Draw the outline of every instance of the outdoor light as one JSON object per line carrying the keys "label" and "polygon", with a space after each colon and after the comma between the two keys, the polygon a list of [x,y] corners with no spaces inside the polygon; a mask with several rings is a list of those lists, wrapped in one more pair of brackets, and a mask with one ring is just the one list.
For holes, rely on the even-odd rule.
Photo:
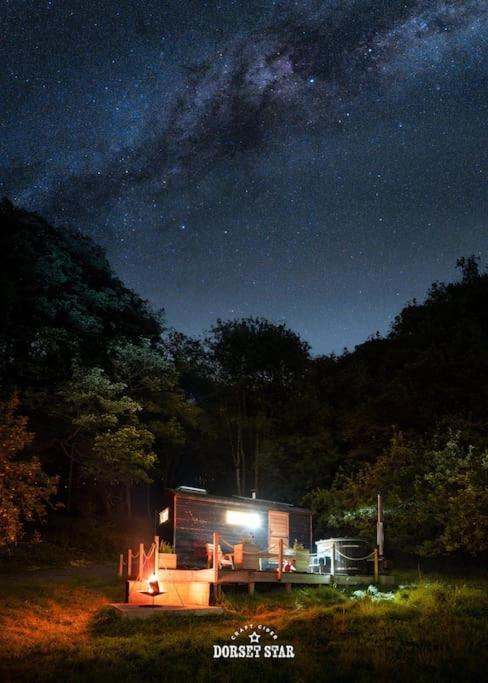
{"label": "outdoor light", "polygon": [[255,513],[251,513],[238,511],[234,511],[228,510],[226,513],[226,523],[251,529],[256,529],[261,527],[261,518],[259,514]]}

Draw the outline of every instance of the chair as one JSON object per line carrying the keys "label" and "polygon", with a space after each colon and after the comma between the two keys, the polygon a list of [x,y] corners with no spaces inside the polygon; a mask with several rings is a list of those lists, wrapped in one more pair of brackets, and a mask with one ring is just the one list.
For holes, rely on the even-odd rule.
{"label": "chair", "polygon": [[[233,553],[224,553],[220,545],[218,547],[218,564],[219,568],[227,567],[229,566],[234,570],[234,564]],[[206,543],[207,561],[207,566],[210,568],[213,562],[214,547],[214,543]]]}

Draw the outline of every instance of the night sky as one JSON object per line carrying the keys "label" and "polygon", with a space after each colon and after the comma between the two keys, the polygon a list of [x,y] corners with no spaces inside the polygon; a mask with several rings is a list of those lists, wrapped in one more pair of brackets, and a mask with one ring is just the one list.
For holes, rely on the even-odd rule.
{"label": "night sky", "polygon": [[378,330],[384,333],[401,306],[414,297],[422,298],[432,280],[455,278],[454,264],[458,256],[479,253],[485,262],[488,249],[488,139],[488,5],[487,1],[272,0],[2,0],[0,7],[0,192],[26,208],[35,210],[58,225],[80,226],[106,248],[112,265],[124,281],[166,312],[169,323],[190,334],[200,334],[218,318],[259,315],[287,323],[307,338],[316,353],[351,347]]}

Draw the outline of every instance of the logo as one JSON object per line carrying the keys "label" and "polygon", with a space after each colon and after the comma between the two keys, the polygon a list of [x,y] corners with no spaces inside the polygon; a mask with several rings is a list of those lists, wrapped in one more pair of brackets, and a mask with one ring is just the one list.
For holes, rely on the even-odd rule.
{"label": "logo", "polygon": [[294,646],[289,644],[285,644],[279,643],[278,634],[271,628],[262,624],[247,624],[234,632],[230,638],[231,643],[222,645],[213,645],[213,659],[229,659],[240,658],[291,659],[295,657]]}

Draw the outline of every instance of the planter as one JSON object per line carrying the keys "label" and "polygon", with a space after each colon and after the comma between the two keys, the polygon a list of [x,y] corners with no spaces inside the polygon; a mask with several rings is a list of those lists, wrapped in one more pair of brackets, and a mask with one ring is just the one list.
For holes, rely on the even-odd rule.
{"label": "planter", "polygon": [[309,572],[310,556],[310,551],[305,549],[303,550],[295,550],[295,566],[297,572]]}
{"label": "planter", "polygon": [[240,543],[234,546],[234,567],[240,569],[259,570],[259,556],[260,548],[256,544],[249,542],[243,542],[245,543]]}
{"label": "planter", "polygon": [[170,553],[159,553],[159,569],[176,569],[177,565],[177,555]]}

